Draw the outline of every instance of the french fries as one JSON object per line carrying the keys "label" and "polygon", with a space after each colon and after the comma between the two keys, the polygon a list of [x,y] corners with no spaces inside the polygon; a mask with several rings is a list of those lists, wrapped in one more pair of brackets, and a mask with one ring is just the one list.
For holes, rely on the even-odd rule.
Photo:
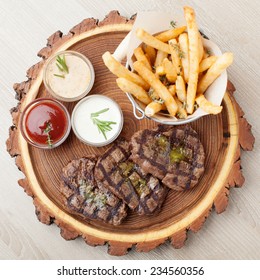
{"label": "french fries", "polygon": [[166,73],[164,67],[161,65],[155,68],[157,69],[155,70],[157,75],[160,76],[161,75],[165,75]]}
{"label": "french fries", "polygon": [[136,36],[141,40],[148,45],[152,46],[154,48],[162,51],[168,53],[170,53],[170,50],[169,45],[161,41],[144,30],[140,28],[139,27],[136,31]]}
{"label": "french fries", "polygon": [[117,84],[122,91],[130,93],[143,103],[147,105],[148,104],[152,102],[152,100],[148,95],[146,91],[141,87],[135,83],[128,80],[124,78],[117,78],[116,83],[117,81]]}
{"label": "french fries", "polygon": [[187,84],[188,83],[189,73],[189,52],[188,41],[188,37],[187,33],[181,33],[179,37],[179,43],[180,49],[183,54],[182,58],[181,59],[182,69],[183,67],[184,79]]}
{"label": "french fries", "polygon": [[176,102],[169,91],[168,90],[166,86],[164,86],[162,82],[156,77],[154,73],[147,69],[142,62],[138,61],[136,61],[133,65],[135,70],[139,73],[146,82],[149,83],[152,88],[159,94],[160,98],[164,101],[168,111],[171,116],[175,116],[176,113],[178,108]]}
{"label": "french fries", "polygon": [[176,81],[177,77],[177,72],[172,62],[167,58],[165,58],[162,63],[162,66],[164,70],[166,77],[167,78],[169,82],[174,83]]}
{"label": "french fries", "polygon": [[186,96],[187,98],[185,83],[182,77],[183,76],[178,76],[176,82],[176,94],[179,100],[184,103],[186,102]]}
{"label": "french fries", "polygon": [[199,40],[198,38],[199,42],[199,61],[200,63],[204,55],[204,49],[202,41],[202,38],[199,32]]}
{"label": "french fries", "polygon": [[187,24],[188,35],[189,45],[189,79],[187,91],[187,106],[186,106],[188,114],[192,114],[194,110],[194,105],[196,96],[198,79],[199,69],[199,33],[195,18],[195,13],[193,9],[185,5],[184,10],[184,14]]}
{"label": "french fries", "polygon": [[186,119],[187,117],[188,116],[186,111],[184,107],[182,102],[177,98],[175,98],[175,100],[177,104],[178,107],[177,112],[177,117],[181,119]]}
{"label": "french fries", "polygon": [[158,50],[157,53],[156,58],[154,63],[154,67],[157,68],[159,65],[160,67],[163,61],[165,57],[166,59],[168,55],[169,54],[160,50]]}
{"label": "french fries", "polygon": [[233,53],[225,53],[218,57],[210,53],[203,45],[203,41],[196,22],[195,11],[190,7],[184,6],[184,15],[187,25],[164,31],[156,35],[152,35],[141,28],[136,29],[136,35],[143,43],[134,50],[134,55],[136,60],[133,64],[133,72],[130,71],[120,63],[108,52],[104,53],[102,57],[105,64],[111,72],[117,76],[116,83],[121,90],[132,95],[143,104],[145,115],[151,117],[162,111],[178,119],[185,119],[192,115],[195,109],[199,107],[206,112],[210,114],[217,114],[221,112],[223,106],[218,106],[211,103],[204,95],[206,90],[233,61]]}
{"label": "french fries", "polygon": [[210,114],[217,114],[221,112],[222,110],[222,106],[215,105],[210,102],[206,99],[204,95],[199,95],[196,99],[196,101],[200,108],[206,112]]}
{"label": "french fries", "polygon": [[[165,105],[163,101],[158,94],[158,93],[151,88],[149,91],[150,92],[150,96],[153,101],[146,106],[145,111],[145,115],[149,117],[150,117],[163,110],[167,110]],[[173,95],[174,95],[173,92],[174,89],[172,87],[171,92],[169,88],[168,88],[170,93]]]}
{"label": "french fries", "polygon": [[181,26],[183,27],[180,27],[172,29],[162,32],[159,34],[155,36],[155,38],[163,42],[166,42],[177,37],[181,34],[186,30],[186,26]]}
{"label": "french fries", "polygon": [[231,53],[225,53],[219,57],[213,65],[209,68],[207,72],[201,79],[198,86],[198,94],[200,94],[204,93],[210,84],[223,72],[226,68],[232,64],[233,60],[233,54]]}
{"label": "french fries", "polygon": [[149,85],[149,84],[144,81],[140,76],[132,72],[127,69],[112,56],[109,52],[105,52],[102,56],[104,63],[112,73],[118,77],[126,78],[127,79],[139,85],[145,89],[148,90],[150,86]]}
{"label": "french fries", "polygon": [[213,55],[203,59],[200,63],[199,68],[199,73],[201,73],[209,69],[212,65],[217,59],[217,57]]}
{"label": "french fries", "polygon": [[154,65],[155,60],[156,56],[156,50],[152,47],[148,45],[145,45],[144,48],[144,50],[147,57],[148,55],[151,65]]}
{"label": "french fries", "polygon": [[155,101],[153,101],[147,105],[145,109],[145,115],[149,117],[153,116],[154,115],[162,110],[165,110],[166,109],[165,105],[159,103]]}
{"label": "french fries", "polygon": [[173,40],[169,40],[169,44],[171,55],[172,61],[178,75],[181,73],[181,60],[180,60],[182,56],[180,50],[179,44],[178,44],[176,39],[171,39]]}
{"label": "french fries", "polygon": [[168,89],[172,96],[174,96],[176,93],[176,86],[174,85],[170,85],[168,88]]}
{"label": "french fries", "polygon": [[134,51],[134,54],[137,60],[143,62],[148,69],[151,70],[152,70],[151,64],[150,63],[148,59],[145,55],[141,47],[137,47]]}

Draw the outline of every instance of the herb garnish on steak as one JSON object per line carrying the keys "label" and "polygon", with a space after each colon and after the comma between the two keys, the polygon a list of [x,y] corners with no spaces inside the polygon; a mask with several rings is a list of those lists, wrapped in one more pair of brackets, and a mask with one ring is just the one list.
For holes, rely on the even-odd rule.
{"label": "herb garnish on steak", "polygon": [[131,138],[132,153],[131,160],[137,164],[143,169],[145,173],[151,174],[163,181],[161,182],[170,188],[178,191],[190,189],[196,185],[200,177],[204,171],[204,165],[205,155],[203,147],[199,139],[198,135],[189,125],[176,127],[172,126],[158,126],[158,128],[151,130],[146,129],[135,133]]}
{"label": "herb garnish on steak", "polygon": [[116,142],[111,148],[106,151],[104,155],[99,158],[95,170],[95,178],[118,197],[122,199],[131,209],[142,215],[144,214],[149,215],[159,210],[167,194],[167,188],[161,184],[159,180],[149,174],[145,174],[138,165],[129,160],[130,152],[129,142],[122,140]]}
{"label": "herb garnish on steak", "polygon": [[115,225],[120,224],[127,214],[127,207],[123,201],[117,198],[117,197],[101,184],[97,183],[94,178],[94,168],[97,160],[93,157],[85,157],[79,159],[73,160],[66,166],[62,169],[62,182],[60,188],[60,190],[65,197],[66,205],[70,212],[80,214],[80,217],[100,220]]}

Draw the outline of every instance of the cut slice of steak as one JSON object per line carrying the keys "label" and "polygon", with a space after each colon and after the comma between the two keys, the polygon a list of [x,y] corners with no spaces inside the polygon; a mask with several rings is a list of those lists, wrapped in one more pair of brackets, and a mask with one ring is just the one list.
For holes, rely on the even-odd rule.
{"label": "cut slice of steak", "polygon": [[131,160],[140,166],[145,173],[148,173],[162,180],[162,183],[172,189],[179,191],[186,190],[194,187],[197,183],[204,170],[204,165],[205,155],[204,150],[197,133],[189,126],[164,126],[160,125],[156,129],[148,130],[148,129],[136,132],[132,137],[131,141],[132,153]]}
{"label": "cut slice of steak", "polygon": [[79,159],[73,160],[66,166],[62,169],[62,181],[60,190],[65,197],[66,204],[71,213],[81,214],[80,217],[100,220],[115,225],[119,225],[126,216],[127,214],[127,207],[123,201],[118,198],[106,188],[101,185],[96,183],[94,179],[94,169],[96,162],[96,157],[85,157]]}
{"label": "cut slice of steak", "polygon": [[129,160],[130,152],[130,147],[128,142],[124,140],[120,140],[104,153],[104,155],[100,157],[96,165],[95,172],[95,178],[118,197],[122,199],[129,207],[140,215],[149,215],[159,211],[167,193],[167,188],[161,184],[159,180],[149,174],[145,174],[138,165]]}

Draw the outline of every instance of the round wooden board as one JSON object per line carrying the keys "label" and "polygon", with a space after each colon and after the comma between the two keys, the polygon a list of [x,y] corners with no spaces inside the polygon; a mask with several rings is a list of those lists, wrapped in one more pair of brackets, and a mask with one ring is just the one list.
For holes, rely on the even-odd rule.
{"label": "round wooden board", "polygon": [[[11,110],[13,118],[13,124],[10,128],[10,135],[7,141],[7,149],[11,156],[16,157],[16,163],[18,167],[25,175],[24,179],[19,180],[19,184],[23,187],[28,195],[32,196],[36,209],[36,213],[40,221],[47,224],[54,222],[61,228],[61,235],[68,240],[81,236],[89,244],[94,246],[108,244],[108,253],[115,255],[125,255],[135,244],[137,252],[152,250],[169,239],[174,248],[179,248],[183,246],[187,236],[187,230],[198,231],[202,226],[214,205],[217,214],[223,212],[228,204],[229,187],[242,186],[244,179],[241,172],[240,161],[240,147],[247,150],[252,150],[254,141],[251,131],[251,127],[243,116],[243,112],[233,97],[234,87],[229,81],[223,104],[224,108],[222,113],[216,116],[206,116],[191,124],[198,133],[206,151],[205,172],[197,186],[192,190],[181,192],[170,191],[160,213],[154,216],[145,217],[130,213],[125,221],[119,226],[114,226],[91,220],[84,221],[76,215],[68,213],[62,201],[59,189],[61,170],[70,160],[91,154],[101,155],[108,147],[96,148],[85,145],[78,140],[72,132],[64,144],[52,150],[40,150],[28,145],[22,137],[18,127],[19,117],[25,106],[35,98],[49,96],[42,82],[42,68],[47,58],[52,54],[60,50],[71,49],[82,53],[88,57],[93,64],[96,75],[95,84],[90,94],[98,93],[112,97],[119,103],[123,111],[125,123],[121,135],[128,139],[139,129],[155,127],[157,124],[147,119],[139,121],[134,118],[131,105],[124,93],[116,86],[115,77],[107,69],[102,62],[101,55],[107,50],[112,53],[120,42],[131,29],[133,19],[129,20],[120,16],[117,11],[112,11],[101,23],[94,19],[87,19],[71,29],[68,34],[64,35],[59,31],[50,36],[46,47],[37,54],[44,59],[27,71],[28,80],[14,86],[19,102],[17,106]],[[71,113],[76,103],[64,103]]]}

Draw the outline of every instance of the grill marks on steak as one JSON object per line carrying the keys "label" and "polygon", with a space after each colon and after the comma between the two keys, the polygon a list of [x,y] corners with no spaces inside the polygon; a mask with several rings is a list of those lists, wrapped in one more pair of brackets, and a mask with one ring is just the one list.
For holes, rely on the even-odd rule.
{"label": "grill marks on steak", "polygon": [[94,169],[96,162],[96,157],[86,157],[75,160],[72,160],[62,171],[62,175],[61,192],[65,197],[67,208],[73,213],[81,214],[81,217],[100,220],[115,225],[119,225],[126,216],[127,214],[127,207],[123,201],[117,198],[117,197],[101,184],[96,182],[94,178]]}
{"label": "grill marks on steak", "polygon": [[158,179],[150,175],[144,173],[141,168],[130,160],[129,159],[130,153],[131,153],[128,141],[121,140],[107,150],[105,154],[99,158],[95,170],[95,178],[99,181],[118,197],[122,199],[129,207],[140,215],[146,214],[147,215],[151,214],[159,210],[167,194],[167,188],[160,183]]}
{"label": "grill marks on steak", "polygon": [[145,129],[134,134],[131,140],[132,152],[131,160],[138,164],[146,173],[149,173],[163,181],[161,182],[170,188],[179,191],[189,189],[195,186],[204,170],[204,165],[205,155],[203,147],[196,132],[189,126],[178,127],[158,126],[158,128],[151,130]]}
{"label": "grill marks on steak", "polygon": [[133,135],[130,143],[124,140],[119,140],[100,157],[97,159],[93,156],[84,157],[76,160],[72,160],[62,171],[62,182],[60,186],[60,190],[64,196],[65,203],[70,212],[79,215],[83,218],[96,219],[118,226],[127,215],[127,205],[140,215],[149,215],[158,212],[167,195],[169,188],[179,191],[189,189],[195,186],[204,171],[204,164],[205,156],[203,147],[196,132],[192,128],[188,126],[171,127],[167,126],[158,126],[156,129],[139,131]]}

